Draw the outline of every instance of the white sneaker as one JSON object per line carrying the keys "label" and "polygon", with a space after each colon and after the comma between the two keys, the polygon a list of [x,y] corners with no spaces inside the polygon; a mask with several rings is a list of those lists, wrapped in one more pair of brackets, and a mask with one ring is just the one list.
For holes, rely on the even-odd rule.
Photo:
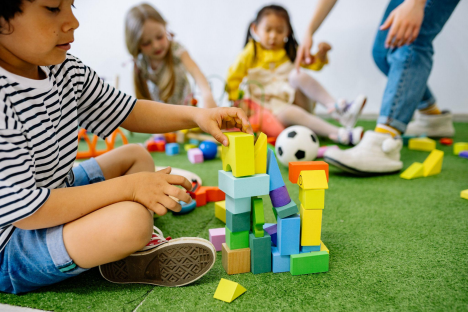
{"label": "white sneaker", "polygon": [[358,145],[352,148],[346,150],[334,149],[328,149],[324,155],[324,160],[328,163],[353,174],[357,175],[366,176],[391,173],[395,173],[401,170],[403,165],[400,159],[400,151],[402,147],[402,143],[401,139],[395,139],[388,134],[377,133],[373,131],[367,131]]}
{"label": "white sneaker", "polygon": [[440,114],[436,115],[429,115],[423,114],[416,112],[415,116],[415,120],[409,123],[407,128],[405,132],[406,135],[414,135],[419,136],[425,134],[429,137],[453,137],[455,133],[452,120],[452,115],[449,111],[444,111]]}
{"label": "white sneaker", "polygon": [[335,112],[333,112],[332,116],[339,121],[341,125],[347,129],[352,129],[356,124],[358,118],[363,108],[366,103],[367,99],[364,95],[359,95],[354,101],[350,102],[344,101],[346,100],[341,100],[336,104],[336,108]]}
{"label": "white sneaker", "polygon": [[346,129],[342,127],[343,128],[339,128],[338,135],[336,142],[345,145],[357,145],[361,140],[364,132],[363,127],[357,127],[353,129],[349,130]]}

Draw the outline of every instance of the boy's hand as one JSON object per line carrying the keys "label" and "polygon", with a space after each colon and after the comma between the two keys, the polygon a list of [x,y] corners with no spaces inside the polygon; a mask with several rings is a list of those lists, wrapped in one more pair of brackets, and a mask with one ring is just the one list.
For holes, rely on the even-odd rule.
{"label": "boy's hand", "polygon": [[221,129],[237,128],[246,133],[253,134],[253,131],[246,115],[242,109],[230,107],[232,108],[222,108],[202,109],[198,110],[197,114],[194,118],[194,120],[203,131],[210,134],[219,142],[226,146],[229,144],[227,137],[222,133]]}
{"label": "boy's hand", "polygon": [[390,14],[380,28],[382,30],[390,29],[386,39],[385,46],[387,48],[391,48],[400,47],[407,44],[411,44],[418,36],[424,16],[424,9],[426,0],[406,0],[390,13]]}
{"label": "boy's hand", "polygon": [[176,175],[170,175],[171,168],[169,167],[154,173],[145,172],[134,174],[133,176],[135,180],[132,193],[134,202],[137,202],[159,215],[163,215],[166,214],[168,209],[174,211],[179,212],[181,208],[180,204],[168,196],[171,196],[188,203],[192,200],[190,196],[184,189],[176,187],[175,185],[183,186],[187,191],[191,191],[192,187],[191,183],[184,177]]}

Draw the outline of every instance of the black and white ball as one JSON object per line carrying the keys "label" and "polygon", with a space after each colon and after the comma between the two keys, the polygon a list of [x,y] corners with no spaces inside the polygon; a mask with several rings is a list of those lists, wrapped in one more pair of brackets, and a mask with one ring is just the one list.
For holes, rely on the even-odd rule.
{"label": "black and white ball", "polygon": [[291,126],[281,132],[276,141],[275,150],[276,148],[276,155],[278,159],[284,166],[288,166],[289,162],[300,161],[311,161],[315,159],[317,155],[319,146],[319,141],[315,133],[311,130],[303,126]]}

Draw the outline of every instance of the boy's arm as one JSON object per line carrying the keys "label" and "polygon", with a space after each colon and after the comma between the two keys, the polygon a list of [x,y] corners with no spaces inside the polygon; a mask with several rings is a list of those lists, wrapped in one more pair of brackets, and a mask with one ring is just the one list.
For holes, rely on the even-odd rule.
{"label": "boy's arm", "polygon": [[242,81],[247,74],[252,65],[252,61],[254,54],[253,42],[251,40],[247,45],[241,53],[236,59],[235,63],[231,65],[229,69],[228,74],[226,81],[226,86],[229,96],[229,100],[233,101],[238,99],[239,91],[239,87]]}
{"label": "boy's arm", "polygon": [[186,50],[181,55],[180,59],[187,70],[201,89],[204,104],[204,108],[212,108],[217,107],[216,103],[213,98],[211,90],[208,82],[206,78],[198,66],[195,62],[190,56]]}

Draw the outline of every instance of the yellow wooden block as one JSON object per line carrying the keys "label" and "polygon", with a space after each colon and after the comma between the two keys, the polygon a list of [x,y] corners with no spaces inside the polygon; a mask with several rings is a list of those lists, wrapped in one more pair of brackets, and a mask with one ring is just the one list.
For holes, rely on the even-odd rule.
{"label": "yellow wooden block", "polygon": [[244,287],[237,283],[223,278],[221,278],[220,283],[219,283],[214,295],[213,298],[221,300],[229,303],[231,302],[241,295],[247,291]]}
{"label": "yellow wooden block", "polygon": [[303,189],[328,189],[328,184],[326,174],[324,170],[305,170],[300,173],[297,184]]}
{"label": "yellow wooden block", "polygon": [[466,190],[461,191],[461,198],[468,199],[468,189]]}
{"label": "yellow wooden block", "polygon": [[424,176],[424,168],[423,164],[416,162],[415,162],[403,172],[400,176],[401,178],[410,180],[411,179],[419,178]]}
{"label": "yellow wooden block", "polygon": [[307,210],[301,205],[300,213],[301,221],[301,246],[316,246],[321,244],[321,234],[322,214],[323,210],[319,209],[315,210]]}
{"label": "yellow wooden block", "polygon": [[215,202],[215,217],[224,222],[225,224],[226,222],[226,214],[225,201],[217,201],[219,202]]}
{"label": "yellow wooden block", "polygon": [[458,155],[463,151],[468,151],[468,143],[464,142],[457,142],[459,143],[454,143],[453,148],[454,155]]}
{"label": "yellow wooden block", "polygon": [[439,150],[433,150],[423,163],[424,169],[424,177],[430,176],[433,175],[438,174],[441,172],[444,154],[444,152]]}
{"label": "yellow wooden block", "polygon": [[318,190],[310,189],[310,190],[299,188],[299,199],[304,209],[324,209],[325,195],[325,190]]}
{"label": "yellow wooden block", "polygon": [[329,249],[327,248],[323,242],[322,240],[321,242],[321,246],[320,251],[327,251],[325,252],[329,253]]}
{"label": "yellow wooden block", "polygon": [[435,149],[436,147],[436,142],[429,138],[425,137],[423,138],[413,138],[409,139],[408,148],[412,150],[427,151],[431,151]]}
{"label": "yellow wooden block", "polygon": [[260,134],[254,147],[255,169],[255,174],[257,174],[266,173],[267,161],[267,137],[264,133],[260,133]]}
{"label": "yellow wooden block", "polygon": [[233,177],[241,177],[253,175],[255,174],[254,139],[253,135],[248,134],[241,132],[232,132],[228,133],[224,133],[228,138],[229,142],[229,146],[222,146],[222,162],[224,171],[232,171]]}
{"label": "yellow wooden block", "polygon": [[184,150],[187,151],[193,148],[197,148],[197,145],[191,144],[185,144],[184,146]]}

